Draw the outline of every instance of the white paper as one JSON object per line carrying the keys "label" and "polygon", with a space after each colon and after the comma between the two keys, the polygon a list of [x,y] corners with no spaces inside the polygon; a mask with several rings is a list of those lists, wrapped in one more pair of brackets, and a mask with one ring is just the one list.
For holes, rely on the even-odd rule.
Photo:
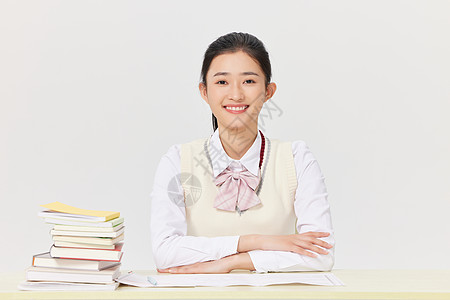
{"label": "white paper", "polygon": [[150,287],[154,285],[152,284],[151,284],[147,278],[147,276],[140,275],[130,272],[127,274],[122,275],[114,280],[123,284],[135,286],[140,287]]}
{"label": "white paper", "polygon": [[121,276],[115,280],[124,284],[142,287],[176,287],[207,286],[218,287],[238,285],[263,286],[275,284],[287,284],[294,283],[329,286],[340,285],[344,285],[334,274],[327,272],[317,273],[294,272],[296,273],[273,273],[251,274],[174,274],[152,275],[151,277],[156,280],[157,284],[153,285],[147,280],[147,276],[132,273]]}

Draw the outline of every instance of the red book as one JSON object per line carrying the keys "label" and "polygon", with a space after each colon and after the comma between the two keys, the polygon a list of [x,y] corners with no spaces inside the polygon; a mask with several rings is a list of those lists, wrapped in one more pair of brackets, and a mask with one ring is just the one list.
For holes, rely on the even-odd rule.
{"label": "red book", "polygon": [[32,266],[36,267],[59,268],[66,269],[89,270],[94,270],[98,271],[110,268],[117,265],[120,265],[120,262],[101,261],[95,260],[68,259],[58,258],[52,258],[48,252],[40,254],[33,255]]}
{"label": "red book", "polygon": [[58,247],[53,245],[50,250],[50,255],[53,257],[71,259],[98,260],[103,261],[109,261],[120,262],[123,254],[121,251],[123,246],[123,243],[116,244],[114,249],[108,249],[86,248]]}

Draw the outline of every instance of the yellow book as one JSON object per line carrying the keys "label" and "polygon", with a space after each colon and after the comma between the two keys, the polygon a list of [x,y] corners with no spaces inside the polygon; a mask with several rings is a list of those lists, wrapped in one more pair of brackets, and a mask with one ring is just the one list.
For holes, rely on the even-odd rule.
{"label": "yellow book", "polygon": [[120,212],[104,211],[90,210],[82,209],[71,206],[58,202],[53,202],[48,204],[42,205],[41,206],[46,208],[52,211],[69,214],[77,215],[81,215],[95,217],[100,218],[104,221],[108,221],[120,217]]}

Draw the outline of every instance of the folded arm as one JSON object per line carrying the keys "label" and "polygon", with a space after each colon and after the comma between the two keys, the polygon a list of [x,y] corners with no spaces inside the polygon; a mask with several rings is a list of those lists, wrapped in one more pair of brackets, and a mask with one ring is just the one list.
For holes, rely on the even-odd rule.
{"label": "folded arm", "polygon": [[[326,271],[331,269],[334,263],[334,246],[334,240],[331,219],[324,180],[319,167],[304,143],[293,144],[293,151],[299,185],[297,190],[294,208],[297,216],[297,222],[296,227],[299,234],[307,235],[311,232],[328,232],[327,236],[316,237],[314,241],[308,244],[298,242],[298,238],[293,235],[279,236],[251,235],[243,236],[203,237],[187,236],[186,217],[183,192],[177,174],[180,174],[179,159],[179,145],[172,146],[161,160],[156,173],[155,182],[151,196],[151,228],[152,248],[157,269],[176,269],[189,273],[197,273],[208,272],[217,273],[228,272],[233,269],[241,269],[254,270],[258,272],[303,271]],[[176,185],[170,185],[179,187],[180,191],[168,191],[169,182],[174,179],[178,181]],[[284,242],[289,241],[299,247],[293,247],[279,242],[281,237]],[[185,267],[172,268],[178,266]]]}

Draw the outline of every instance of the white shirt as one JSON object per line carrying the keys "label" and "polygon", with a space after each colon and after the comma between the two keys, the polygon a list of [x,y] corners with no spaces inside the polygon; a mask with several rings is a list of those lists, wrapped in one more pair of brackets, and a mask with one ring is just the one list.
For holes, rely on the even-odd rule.
{"label": "white shirt", "polygon": [[[173,201],[174,191],[181,200],[185,196],[177,175],[181,173],[180,143],[170,147],[167,152],[161,159],[156,171],[153,189],[151,193],[151,238],[153,254],[156,266],[160,269],[219,259],[237,253],[239,236],[201,237],[187,236],[186,212],[184,206],[176,205],[181,201]],[[293,141],[292,148],[298,184],[295,196],[294,208],[297,219],[296,227],[299,234],[311,231],[330,232],[329,236],[322,239],[331,245],[335,244],[329,205],[327,198],[328,194],[325,185],[323,176],[318,164],[309,149],[303,141]],[[292,252],[284,251],[253,250],[248,252],[255,268],[256,272],[281,271],[330,271],[334,263],[334,246],[327,255],[317,254],[316,258],[311,257]],[[258,173],[261,142],[261,137],[259,132],[251,147],[240,160],[234,160],[227,155],[221,143],[218,129],[210,138],[211,147],[220,153],[212,157],[214,177],[220,174],[225,168],[240,169],[244,166],[254,175]],[[171,190],[170,197],[168,191],[169,181],[172,187],[175,179],[178,184],[178,191]]]}

